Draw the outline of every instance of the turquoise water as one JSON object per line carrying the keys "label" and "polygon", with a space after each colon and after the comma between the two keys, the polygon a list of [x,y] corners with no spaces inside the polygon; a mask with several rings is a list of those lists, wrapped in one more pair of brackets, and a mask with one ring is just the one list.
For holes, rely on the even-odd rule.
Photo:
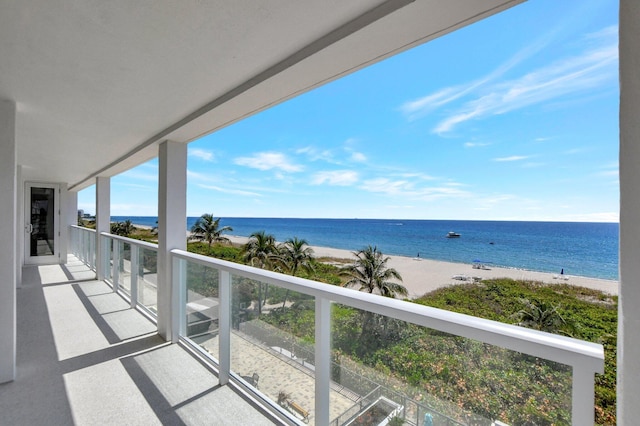
{"label": "turquoise water", "polygon": [[[618,223],[470,221],[414,220],[332,219],[247,218],[221,218],[221,226],[232,226],[231,235],[248,236],[254,232],[263,230],[274,235],[279,242],[292,237],[305,238],[310,245],[329,247],[356,251],[368,245],[376,246],[386,255],[418,256],[438,260],[467,263],[479,260],[490,265],[558,273],[563,269],[565,274],[584,276],[614,280],[618,280]],[[135,224],[155,226],[157,217],[146,217],[112,216],[113,221],[131,220]],[[461,238],[449,239],[444,237],[450,230],[461,234]],[[189,217],[185,226],[189,229],[197,218]]]}

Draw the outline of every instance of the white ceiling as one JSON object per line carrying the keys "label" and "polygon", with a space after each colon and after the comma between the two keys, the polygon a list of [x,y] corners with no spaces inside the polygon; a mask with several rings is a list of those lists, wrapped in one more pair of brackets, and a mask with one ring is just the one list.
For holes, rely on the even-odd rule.
{"label": "white ceiling", "polygon": [[0,98],[17,102],[16,134],[19,160],[25,179],[67,183],[77,189],[90,185],[96,175],[111,176],[156,156],[158,142],[168,139],[185,143],[351,72],[522,2],[524,0],[288,0],[257,1],[253,0],[0,0]]}

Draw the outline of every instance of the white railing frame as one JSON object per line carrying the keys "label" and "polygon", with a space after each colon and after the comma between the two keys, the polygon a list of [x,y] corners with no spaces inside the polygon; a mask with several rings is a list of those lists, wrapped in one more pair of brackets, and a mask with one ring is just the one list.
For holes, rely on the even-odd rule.
{"label": "white railing frame", "polygon": [[120,265],[120,245],[119,240],[113,240],[111,244],[112,248],[112,252],[111,261],[112,262],[111,269],[111,282],[114,292],[118,292],[120,289],[119,279]]}
{"label": "white railing frame", "polygon": [[136,244],[130,244],[130,266],[131,270],[130,277],[130,304],[131,308],[136,308],[138,299],[138,283],[139,251],[139,246]]}
{"label": "white railing frame", "polygon": [[120,257],[119,243],[123,242],[130,245],[131,261],[131,266],[130,303],[132,308],[141,308],[150,315],[155,316],[152,312],[143,305],[138,303],[139,294],[138,296],[139,287],[138,289],[139,258],[141,249],[149,249],[157,252],[158,248],[156,244],[103,232],[100,235],[105,248],[103,252],[105,256],[103,260],[108,266],[110,250],[108,250],[109,241],[113,240],[114,253],[113,257],[112,274],[112,286],[116,293],[119,289],[119,255]]}
{"label": "white railing frame", "polygon": [[[594,424],[594,374],[604,372],[604,350],[602,345],[471,316],[394,299],[386,298],[346,288],[330,285],[179,250],[171,250],[174,273],[172,279],[173,294],[172,319],[176,321],[180,336],[186,337],[185,305],[186,301],[186,261],[218,269],[220,281],[219,296],[220,300],[219,337],[219,378],[221,384],[227,384],[231,375],[230,355],[231,329],[230,313],[231,303],[231,274],[278,286],[315,297],[316,306],[316,352],[315,411],[317,424],[329,424],[330,356],[330,303],[337,303],[386,316],[436,330],[463,337],[566,365],[572,367],[572,425]],[[132,277],[138,273],[133,267],[134,250],[137,264],[137,253],[140,248],[157,249],[157,245],[101,232],[101,239],[107,248],[109,239],[128,242],[132,248]],[[110,260],[105,249],[105,258],[95,260],[106,262]],[[135,293],[132,285],[132,298]]]}
{"label": "white railing frame", "polygon": [[96,230],[75,225],[70,225],[70,252],[76,256],[81,261],[94,271],[96,270],[95,257],[95,247],[92,247],[91,242],[95,241],[95,237]]}
{"label": "white railing frame", "polygon": [[[313,296],[316,300],[316,400],[315,412],[318,424],[328,424],[329,403],[330,319],[330,303],[338,303],[429,328],[570,366],[572,367],[572,425],[594,424],[594,374],[604,372],[604,350],[602,345],[453,312],[339,287],[187,252],[182,250],[171,250],[173,257],[211,267],[228,274],[232,274]],[[221,323],[219,329],[221,354],[229,352],[230,327]],[[230,292],[220,291],[220,306],[231,305]],[[220,365],[221,374],[229,375],[230,367]],[[178,285],[184,289],[186,284],[182,280]]]}

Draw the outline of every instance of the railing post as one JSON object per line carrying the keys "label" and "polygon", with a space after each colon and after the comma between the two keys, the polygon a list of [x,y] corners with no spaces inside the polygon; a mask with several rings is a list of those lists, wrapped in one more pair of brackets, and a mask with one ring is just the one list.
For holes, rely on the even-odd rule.
{"label": "railing post", "polygon": [[130,244],[130,304],[131,308],[135,308],[137,306],[138,290],[138,272],[139,250],[138,246],[134,244]]}
{"label": "railing post", "polygon": [[87,244],[87,239],[89,238],[88,233],[83,231],[80,238],[81,240],[80,246],[81,254],[82,261],[90,264],[89,260]]}
{"label": "railing post", "polygon": [[594,425],[594,407],[595,379],[593,370],[576,365],[573,367],[572,378],[572,425]]}
{"label": "railing post", "polygon": [[[107,278],[106,276],[110,266],[109,264],[111,255],[110,245],[111,239],[103,236],[96,231],[97,236],[96,251],[96,260],[97,268],[102,270],[102,276],[98,275],[98,280],[104,280]],[[98,247],[101,249],[100,254],[97,249]]]}
{"label": "railing post", "polygon": [[172,261],[172,282],[170,287],[172,291],[171,298],[172,302],[171,315],[171,339],[172,343],[177,343],[180,335],[186,335],[186,297],[187,293],[186,276],[186,261],[175,256],[171,255]]}
{"label": "railing post", "polygon": [[316,297],[315,304],[315,424],[320,425],[328,425],[330,421],[329,417],[331,368],[331,350],[330,337],[331,329],[330,325],[331,319],[331,301],[322,297]]}
{"label": "railing post", "polygon": [[95,262],[89,259],[91,253],[89,249],[89,243],[92,236],[95,241],[95,235],[85,231],[82,236],[82,261],[88,265],[95,270]]}
{"label": "railing post", "polygon": [[98,266],[97,266],[99,261],[98,257],[97,246],[96,247],[97,242],[95,237],[93,233],[87,232],[87,246],[86,250],[87,250],[86,258],[89,263],[92,267],[92,268],[97,270]]}
{"label": "railing post", "polygon": [[112,277],[113,292],[117,292],[119,288],[119,278],[120,246],[120,242],[114,239],[112,242],[113,251],[112,262]]}
{"label": "railing post", "polygon": [[229,381],[231,365],[230,357],[231,349],[231,284],[230,272],[219,270],[219,316],[218,320],[219,330],[219,381],[220,385],[226,385]]}

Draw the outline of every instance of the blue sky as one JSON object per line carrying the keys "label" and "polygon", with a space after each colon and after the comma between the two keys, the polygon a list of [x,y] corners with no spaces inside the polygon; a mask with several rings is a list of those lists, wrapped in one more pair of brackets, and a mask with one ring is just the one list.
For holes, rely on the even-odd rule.
{"label": "blue sky", "polygon": [[[618,221],[618,101],[617,2],[612,0],[533,0],[394,57],[189,144],[187,212],[190,217],[212,212],[216,217],[280,217],[499,220]],[[111,215],[157,215],[157,164],[155,160],[112,178]],[[94,187],[79,193],[79,208],[95,212]]]}

